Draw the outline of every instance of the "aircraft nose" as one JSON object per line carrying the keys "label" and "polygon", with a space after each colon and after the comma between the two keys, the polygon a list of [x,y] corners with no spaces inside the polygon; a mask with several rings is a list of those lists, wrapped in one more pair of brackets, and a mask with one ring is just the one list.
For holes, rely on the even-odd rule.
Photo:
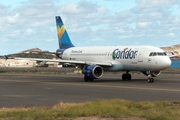
{"label": "aircraft nose", "polygon": [[167,58],[163,60],[163,65],[165,68],[169,68],[171,65],[171,61],[169,57],[167,57]]}

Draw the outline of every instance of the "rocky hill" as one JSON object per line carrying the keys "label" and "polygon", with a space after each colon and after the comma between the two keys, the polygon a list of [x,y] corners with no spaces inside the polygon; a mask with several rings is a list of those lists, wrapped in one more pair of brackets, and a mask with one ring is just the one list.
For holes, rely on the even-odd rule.
{"label": "rocky hill", "polygon": [[[42,51],[41,49],[37,48],[33,48],[31,49],[25,50],[15,54],[9,54],[9,56],[11,56],[18,57],[16,56],[21,57],[32,57],[31,53],[32,54],[37,56],[34,57],[38,58],[40,58],[43,57],[39,54],[41,54],[45,55],[43,54],[50,55],[50,53],[47,52],[49,51]],[[169,55],[173,53],[177,56],[172,59],[180,59],[180,44],[178,44],[176,45],[165,47],[161,47],[161,49],[162,49]],[[53,56],[50,57],[54,57],[56,55],[52,54],[54,55],[51,54]],[[0,56],[0,58],[4,58],[4,56]],[[25,56],[22,56],[23,55]],[[29,55],[31,56],[28,56]],[[48,57],[49,59],[49,56]]]}
{"label": "rocky hill", "polygon": [[177,44],[179,45],[175,45],[166,47],[160,47],[168,54],[175,53],[173,54],[178,55],[172,59],[180,59],[180,44]]}
{"label": "rocky hill", "polygon": [[19,54],[24,53],[35,53],[42,52],[42,50],[38,48],[33,48],[31,49],[30,49],[19,52]]}
{"label": "rocky hill", "polygon": [[[42,51],[41,49],[37,48],[33,48],[31,49],[25,50],[18,53],[8,54],[7,56],[10,58],[16,57],[29,58],[35,58],[50,59],[57,58],[55,54],[53,54],[48,51]],[[4,56],[0,56],[0,59],[4,59],[5,57]]]}

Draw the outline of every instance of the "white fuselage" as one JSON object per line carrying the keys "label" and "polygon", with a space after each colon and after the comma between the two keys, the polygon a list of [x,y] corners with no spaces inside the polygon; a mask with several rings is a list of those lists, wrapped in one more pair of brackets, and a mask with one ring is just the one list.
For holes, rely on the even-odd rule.
{"label": "white fuselage", "polygon": [[[112,66],[102,66],[104,70],[113,71],[123,71],[121,70],[128,71],[156,71],[165,69],[171,66],[171,61],[169,57],[164,54],[165,52],[161,49],[157,47],[149,46],[107,46],[105,47],[74,47],[66,49],[63,53],[62,58],[64,60],[73,60],[90,62],[108,62],[112,63]],[[151,56],[153,55],[149,55],[153,52],[153,53],[157,53],[157,55]]]}

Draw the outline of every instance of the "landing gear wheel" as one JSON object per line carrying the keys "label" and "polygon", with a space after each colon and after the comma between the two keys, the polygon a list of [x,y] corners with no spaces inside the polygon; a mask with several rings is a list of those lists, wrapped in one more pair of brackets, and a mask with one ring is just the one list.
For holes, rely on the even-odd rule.
{"label": "landing gear wheel", "polygon": [[155,82],[154,81],[153,77],[152,79],[151,77],[151,83]]}
{"label": "landing gear wheel", "polygon": [[126,80],[127,76],[128,75],[124,74],[122,76],[122,80]]}
{"label": "landing gear wheel", "polygon": [[122,80],[131,80],[131,74],[122,74]]}
{"label": "landing gear wheel", "polygon": [[131,74],[127,74],[127,80],[131,80]]}
{"label": "landing gear wheel", "polygon": [[154,81],[154,79],[152,78],[148,78],[148,83],[153,83]]}
{"label": "landing gear wheel", "polygon": [[87,81],[85,82],[89,81],[89,78],[87,76],[84,76],[84,81]]}

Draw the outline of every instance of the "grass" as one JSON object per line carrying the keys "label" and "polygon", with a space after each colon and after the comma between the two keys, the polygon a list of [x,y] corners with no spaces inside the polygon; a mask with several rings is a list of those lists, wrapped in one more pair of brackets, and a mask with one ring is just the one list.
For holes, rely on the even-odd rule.
{"label": "grass", "polygon": [[145,118],[148,120],[179,120],[180,118],[180,103],[179,101],[169,102],[137,102],[129,101],[118,99],[114,99],[110,100],[97,100],[92,102],[78,103],[80,104],[70,103],[60,103],[52,107],[44,106],[40,107],[26,108],[14,108],[10,109],[8,108],[4,108],[0,109],[0,120],[47,120],[66,119],[73,119],[79,117],[88,117],[95,116],[105,118],[130,118],[132,117]]}

